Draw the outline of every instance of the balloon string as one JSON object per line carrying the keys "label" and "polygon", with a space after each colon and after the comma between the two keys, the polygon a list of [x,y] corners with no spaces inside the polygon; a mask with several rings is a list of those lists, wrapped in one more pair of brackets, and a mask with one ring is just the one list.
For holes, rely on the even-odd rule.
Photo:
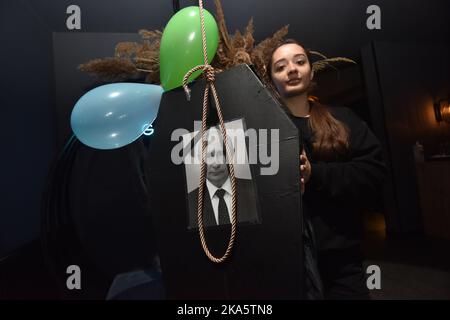
{"label": "balloon string", "polygon": [[187,84],[188,80],[192,73],[198,70],[202,70],[206,80],[206,84],[203,99],[201,135],[202,143],[201,148],[202,152],[201,163],[201,167],[197,205],[197,217],[199,230],[199,234],[203,250],[208,258],[213,262],[218,263],[224,262],[230,255],[234,245],[236,234],[236,185],[234,167],[232,161],[228,161],[228,167],[230,175],[231,185],[232,206],[231,215],[231,232],[227,248],[222,257],[216,257],[210,252],[205,239],[203,220],[203,202],[204,188],[206,176],[206,165],[205,161],[206,155],[206,123],[208,108],[209,90],[211,89],[220,123],[220,127],[226,151],[226,159],[232,159],[227,137],[221,106],[218,97],[214,82],[215,80],[215,70],[208,62],[206,35],[205,31],[204,16],[203,1],[199,0],[200,17],[204,63],[193,68],[186,73],[183,79],[183,86],[188,102],[190,99],[190,90]]}

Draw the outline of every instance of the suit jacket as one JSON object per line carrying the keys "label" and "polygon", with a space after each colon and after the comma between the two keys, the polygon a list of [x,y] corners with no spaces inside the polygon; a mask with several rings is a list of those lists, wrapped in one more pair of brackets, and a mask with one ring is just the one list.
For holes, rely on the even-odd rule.
{"label": "suit jacket", "polygon": [[[259,222],[257,208],[257,197],[253,183],[251,180],[236,178],[236,188],[237,204],[236,208],[237,220],[239,222],[249,222],[254,223]],[[204,193],[203,222],[205,227],[216,226],[217,224],[215,218],[210,196],[208,190],[206,182],[205,184]],[[188,193],[189,221],[189,228],[198,228],[197,217],[197,202],[199,189],[198,188]]]}

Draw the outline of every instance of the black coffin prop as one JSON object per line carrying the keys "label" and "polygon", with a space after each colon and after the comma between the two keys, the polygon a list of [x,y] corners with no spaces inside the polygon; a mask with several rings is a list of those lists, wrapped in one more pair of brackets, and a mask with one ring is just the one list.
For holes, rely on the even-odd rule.
{"label": "black coffin prop", "polygon": [[[150,191],[151,205],[155,218],[161,265],[168,298],[173,299],[296,299],[303,298],[304,283],[301,202],[299,179],[299,141],[297,129],[250,68],[246,65],[241,65],[217,75],[215,82],[222,108],[225,122],[243,118],[246,129],[279,129],[279,171],[274,175],[261,175],[260,168],[269,166],[259,163],[250,165],[258,201],[260,222],[255,224],[238,224],[236,241],[231,257],[223,264],[215,264],[207,258],[201,246],[198,229],[188,229],[188,206],[184,165],[171,162],[171,150],[180,141],[171,141],[172,132],[179,128],[185,128],[190,132],[194,131],[194,121],[201,121],[201,112],[205,81],[201,80],[191,83],[192,97],[188,103],[183,89],[177,89],[163,94],[158,116],[154,124],[155,132],[151,144],[149,161],[150,171]],[[207,242],[210,248],[226,247],[230,234],[229,225],[205,229]],[[258,141],[258,148],[274,149],[270,142]],[[215,107],[210,103],[209,119],[215,119]],[[212,252],[219,258],[223,252]]]}

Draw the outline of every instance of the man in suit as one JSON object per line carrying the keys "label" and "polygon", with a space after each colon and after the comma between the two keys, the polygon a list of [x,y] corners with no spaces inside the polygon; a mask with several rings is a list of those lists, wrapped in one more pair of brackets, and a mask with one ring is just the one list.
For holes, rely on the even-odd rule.
{"label": "man in suit", "polygon": [[[206,152],[206,179],[204,191],[203,206],[203,223],[205,227],[215,226],[229,224],[231,220],[232,206],[231,181],[226,161],[226,153],[224,144],[222,139],[210,139]],[[257,199],[255,189],[251,180],[236,178],[236,207],[237,221],[254,223],[258,222],[257,203]],[[188,194],[189,210],[189,228],[198,228],[197,214],[198,188]],[[220,137],[216,128],[214,129],[216,133],[216,137]]]}

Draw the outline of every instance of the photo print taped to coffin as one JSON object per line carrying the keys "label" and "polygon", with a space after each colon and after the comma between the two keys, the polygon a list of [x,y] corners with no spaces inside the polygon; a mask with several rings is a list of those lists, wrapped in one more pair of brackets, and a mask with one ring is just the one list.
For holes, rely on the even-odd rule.
{"label": "photo print taped to coffin", "polygon": [[[258,212],[258,198],[249,163],[243,119],[239,119],[225,123],[227,134],[227,141],[230,148],[231,159],[226,158],[226,151],[222,135],[219,126],[209,128],[205,134],[207,141],[205,162],[206,166],[206,174],[203,203],[203,224],[205,228],[226,225],[230,225],[232,209],[231,179],[228,168],[228,163],[233,162],[235,172],[237,205],[236,206],[237,222],[241,224],[248,223],[253,224],[260,223],[260,216]],[[185,157],[183,161],[185,169],[187,202],[188,210],[188,229],[198,229],[197,208],[201,163],[201,131],[195,131],[183,136],[183,149],[191,150]]]}

